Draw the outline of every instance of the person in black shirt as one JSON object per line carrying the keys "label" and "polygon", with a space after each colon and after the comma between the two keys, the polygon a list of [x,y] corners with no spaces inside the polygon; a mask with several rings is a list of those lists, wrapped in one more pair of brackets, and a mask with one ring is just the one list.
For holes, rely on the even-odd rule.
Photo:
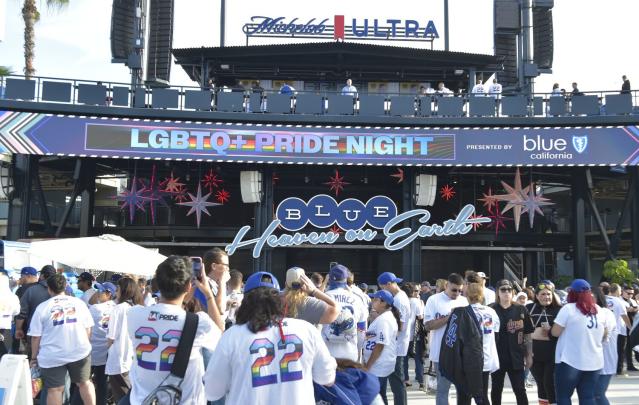
{"label": "person in black shirt", "polygon": [[528,405],[528,401],[525,388],[524,365],[529,368],[532,366],[533,360],[531,335],[534,331],[533,324],[526,307],[513,303],[513,286],[509,280],[500,280],[496,286],[498,292],[495,303],[490,305],[500,318],[500,330],[496,337],[497,348],[500,365],[500,369],[491,374],[492,382],[491,399],[492,405],[501,405],[501,401],[505,375],[508,374],[518,405]]}
{"label": "person in black shirt", "polygon": [[540,404],[551,404],[556,403],[555,387],[554,380],[555,356],[555,351],[557,340],[550,333],[555,318],[561,308],[561,305],[554,291],[554,284],[548,280],[544,280],[539,284],[533,303],[527,305],[528,310],[535,330],[532,335],[533,359],[533,364],[531,371],[537,384],[538,399]]}
{"label": "person in black shirt", "polygon": [[[622,294],[621,298],[629,305],[626,309],[631,325],[633,325],[634,319],[636,315],[639,310],[639,305],[633,297],[634,295],[634,290],[632,286],[624,286],[622,289]],[[627,368],[628,371],[638,371],[633,362],[633,348],[631,344],[627,344],[625,349]],[[628,337],[630,334],[631,329],[628,329]]]}
{"label": "person in black shirt", "polygon": [[629,94],[631,91],[631,85],[629,80],[626,75],[623,75],[622,78],[623,82],[622,87],[621,94]]}

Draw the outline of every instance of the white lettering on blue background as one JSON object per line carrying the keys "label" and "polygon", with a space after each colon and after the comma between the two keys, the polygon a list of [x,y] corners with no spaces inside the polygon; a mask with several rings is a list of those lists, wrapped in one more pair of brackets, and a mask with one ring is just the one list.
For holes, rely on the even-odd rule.
{"label": "white lettering on blue background", "polygon": [[[297,198],[287,198],[278,205],[275,218],[259,238],[243,240],[252,228],[248,226],[242,227],[231,244],[226,246],[226,250],[230,256],[239,248],[253,246],[252,256],[257,259],[266,245],[272,248],[298,246],[305,243],[316,244],[334,244],[339,238],[339,234],[331,231],[303,233],[283,233],[279,236],[274,234],[278,227],[291,231],[300,230],[309,223],[315,225],[311,218],[303,218],[304,215],[327,217],[331,222],[325,221],[324,225],[329,226],[336,222],[345,232],[344,239],[349,243],[357,241],[372,241],[377,237],[378,231],[371,229],[361,229],[367,224],[375,228],[383,229],[384,241],[383,246],[388,250],[394,251],[402,249],[418,238],[437,236],[443,237],[468,234],[473,228],[473,224],[489,223],[491,218],[481,217],[474,218],[475,207],[469,204],[463,207],[456,217],[445,221],[441,224],[429,224],[431,217],[430,211],[423,209],[416,209],[397,215],[397,208],[390,198],[383,196],[372,197],[366,204],[358,200],[348,199],[349,204],[357,203],[363,207],[362,214],[365,218],[359,218],[360,210],[354,211],[358,214],[354,218],[348,215],[352,210],[340,210],[340,205],[327,195],[317,195],[308,202],[319,199],[330,200],[335,204],[327,211],[315,210],[308,211],[286,208],[291,204],[299,205],[305,203]],[[417,229],[402,226],[404,222],[414,218],[421,224]],[[288,225],[280,219],[280,214],[287,220],[295,220]],[[384,224],[377,222],[380,217],[387,220]],[[358,227],[349,227],[349,223],[357,223]],[[291,217],[292,211],[296,214]]]}

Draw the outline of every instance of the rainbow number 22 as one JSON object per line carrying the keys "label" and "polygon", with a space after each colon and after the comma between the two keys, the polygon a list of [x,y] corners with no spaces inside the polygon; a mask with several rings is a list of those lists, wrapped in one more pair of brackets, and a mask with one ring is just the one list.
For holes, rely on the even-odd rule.
{"label": "rainbow number 22", "polygon": [[[261,368],[271,364],[275,357],[275,346],[269,339],[261,338],[253,341],[250,347],[250,354],[261,354],[254,362],[251,367],[252,381],[252,386],[255,387],[278,383],[278,378],[277,374],[273,374],[261,376]],[[303,341],[296,335],[285,335],[283,340],[280,340],[277,345],[278,351],[282,351],[287,349],[289,345],[293,345],[294,350],[284,354],[280,361],[280,374],[281,382],[287,382],[299,380],[303,378],[302,371],[291,371],[289,367],[291,363],[299,360],[303,353]]]}
{"label": "rainbow number 22", "polygon": [[[148,353],[155,351],[159,345],[159,335],[153,328],[145,327],[141,327],[135,331],[135,338],[141,340],[145,337],[148,337],[148,343],[141,343],[136,346],[136,357],[139,366],[145,369],[152,370],[156,370],[158,363],[142,359],[145,352]],[[163,342],[177,341],[175,346],[168,346],[161,352],[160,356],[159,371],[170,371],[172,364],[172,359],[170,356],[175,354],[176,350],[181,334],[181,330],[168,330],[162,337]]]}

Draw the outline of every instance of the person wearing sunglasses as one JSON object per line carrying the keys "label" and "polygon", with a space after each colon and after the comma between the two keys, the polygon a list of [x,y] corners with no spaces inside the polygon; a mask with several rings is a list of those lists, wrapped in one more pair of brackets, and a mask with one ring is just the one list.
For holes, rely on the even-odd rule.
{"label": "person wearing sunglasses", "polygon": [[533,365],[530,369],[533,375],[537,385],[538,400],[541,405],[548,404],[552,404],[556,402],[554,379],[556,339],[550,335],[550,331],[554,323],[554,320],[562,306],[554,292],[554,284],[548,280],[544,280],[537,287],[537,293],[535,294],[533,303],[527,305],[533,325],[535,329],[532,335],[533,349]]}
{"label": "person wearing sunglasses", "polygon": [[524,366],[530,368],[533,362],[532,343],[531,335],[534,331],[534,327],[527,309],[523,306],[513,302],[513,285],[509,280],[503,279],[496,284],[497,289],[496,302],[490,305],[498,315],[501,327],[496,337],[500,368],[491,374],[492,380],[491,401],[492,405],[500,405],[504,386],[505,375],[508,374],[518,405],[528,405],[525,383],[525,373]]}
{"label": "person wearing sunglasses", "polygon": [[430,349],[429,358],[433,366],[437,373],[437,384],[436,405],[447,405],[451,382],[441,375],[438,365],[442,340],[450,314],[455,308],[459,307],[468,306],[468,301],[465,297],[461,295],[463,288],[464,280],[460,274],[452,273],[448,277],[445,289],[429,298],[426,304],[424,312],[424,325],[426,330],[432,331],[432,335],[430,341]]}

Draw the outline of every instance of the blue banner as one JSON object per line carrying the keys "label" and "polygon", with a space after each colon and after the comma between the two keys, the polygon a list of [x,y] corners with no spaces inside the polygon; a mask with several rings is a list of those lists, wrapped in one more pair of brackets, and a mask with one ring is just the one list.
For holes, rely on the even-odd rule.
{"label": "blue banner", "polygon": [[639,161],[639,129],[635,126],[615,127],[489,128],[349,128],[288,126],[241,124],[167,122],[62,116],[33,113],[0,111],[0,151],[25,154],[206,161],[239,162],[428,166],[485,165],[637,165]]}

